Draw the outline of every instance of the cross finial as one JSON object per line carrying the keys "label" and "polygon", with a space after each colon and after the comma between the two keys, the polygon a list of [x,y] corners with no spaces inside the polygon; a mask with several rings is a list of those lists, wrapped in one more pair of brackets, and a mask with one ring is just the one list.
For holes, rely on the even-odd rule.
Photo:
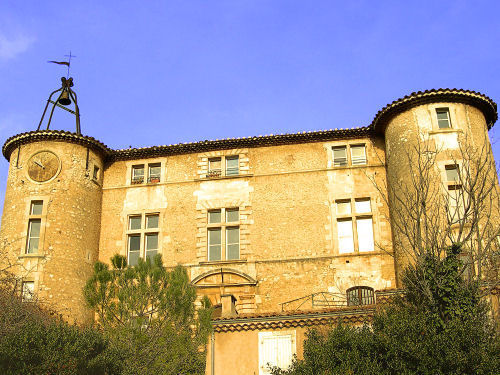
{"label": "cross finial", "polygon": [[71,58],[74,57],[78,57],[74,55],[72,55],[71,50],[70,51],[69,55],[65,55],[63,56],[68,57],[68,63],[67,67],[68,65],[67,72],[67,79],[69,76],[70,66],[71,62]]}

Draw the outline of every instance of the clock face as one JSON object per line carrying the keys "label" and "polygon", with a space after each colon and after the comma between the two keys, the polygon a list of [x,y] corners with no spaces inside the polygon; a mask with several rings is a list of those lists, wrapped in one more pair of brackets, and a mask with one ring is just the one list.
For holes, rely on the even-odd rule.
{"label": "clock face", "polygon": [[31,179],[37,182],[44,182],[49,180],[55,176],[58,172],[60,168],[60,162],[58,157],[53,153],[49,151],[40,151],[31,157],[28,162],[28,174]]}

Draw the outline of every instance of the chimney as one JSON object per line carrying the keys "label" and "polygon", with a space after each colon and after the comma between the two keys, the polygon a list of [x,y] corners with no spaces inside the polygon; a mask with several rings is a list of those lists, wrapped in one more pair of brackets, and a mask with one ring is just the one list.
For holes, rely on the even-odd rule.
{"label": "chimney", "polygon": [[223,294],[225,295],[221,295],[222,308],[222,312],[221,316],[224,317],[232,317],[237,315],[237,312],[235,306],[236,298],[231,294]]}

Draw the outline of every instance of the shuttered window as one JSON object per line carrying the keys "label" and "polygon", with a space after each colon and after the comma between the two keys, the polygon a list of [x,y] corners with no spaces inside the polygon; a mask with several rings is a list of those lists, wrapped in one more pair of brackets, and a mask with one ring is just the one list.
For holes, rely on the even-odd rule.
{"label": "shuttered window", "polygon": [[334,166],[347,166],[347,150],[346,146],[342,146],[344,147],[335,147],[333,148],[333,152]]}
{"label": "shuttered window", "polygon": [[356,146],[351,146],[351,161],[352,165],[362,165],[366,164],[366,157],[365,146],[363,145],[358,145]]}
{"label": "shuttered window", "polygon": [[296,352],[296,331],[276,331],[274,332],[259,332],[259,375],[267,375],[271,374],[270,367],[276,366],[282,369],[287,369],[292,363],[293,356]]}
{"label": "shuttered window", "polygon": [[333,157],[333,167],[339,167],[365,165],[366,165],[367,161],[366,144],[360,144],[358,145],[350,145],[336,146],[332,147]]}

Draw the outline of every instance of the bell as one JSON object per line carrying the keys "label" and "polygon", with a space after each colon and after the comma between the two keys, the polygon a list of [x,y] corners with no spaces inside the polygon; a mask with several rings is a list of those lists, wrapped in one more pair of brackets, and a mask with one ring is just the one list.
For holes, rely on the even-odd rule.
{"label": "bell", "polygon": [[67,105],[71,104],[71,99],[70,101],[69,95],[67,90],[63,90],[62,94],[61,95],[58,100],[58,104],[59,103],[63,105]]}

